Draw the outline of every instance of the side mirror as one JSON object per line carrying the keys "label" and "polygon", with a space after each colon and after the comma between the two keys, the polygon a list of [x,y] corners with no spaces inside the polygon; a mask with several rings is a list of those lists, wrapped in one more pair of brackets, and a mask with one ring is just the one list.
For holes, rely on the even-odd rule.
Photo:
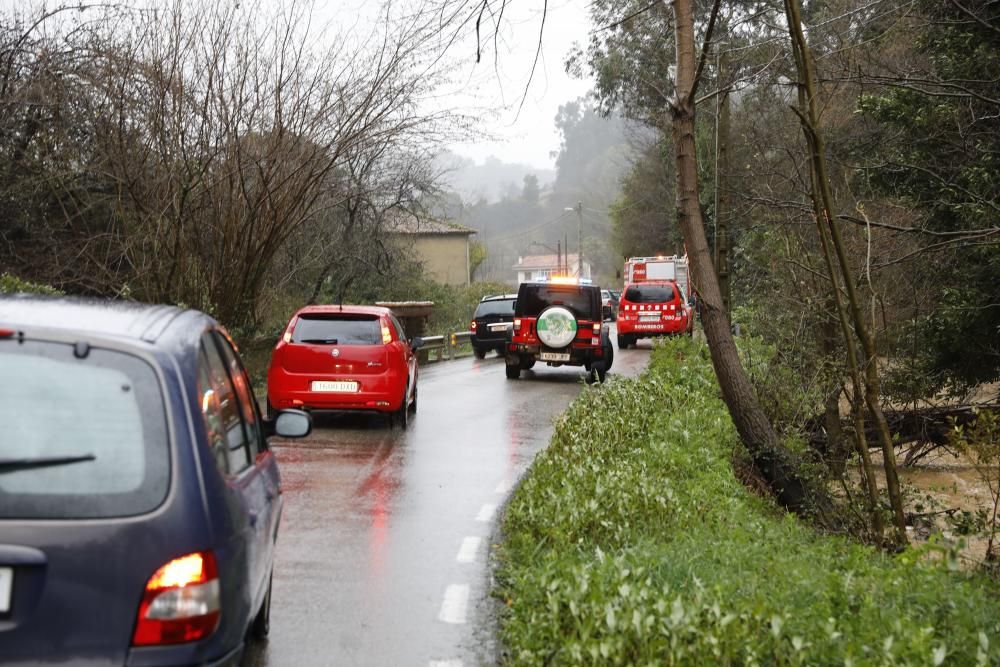
{"label": "side mirror", "polygon": [[423,346],[424,342],[423,338],[419,336],[414,336],[416,337],[411,338],[409,342],[412,350],[417,350]]}
{"label": "side mirror", "polygon": [[602,316],[604,320],[610,320],[612,315],[612,308],[609,306],[602,306]]}
{"label": "side mirror", "polygon": [[298,438],[307,436],[311,432],[312,426],[311,416],[307,412],[296,409],[287,409],[279,412],[273,423],[273,434],[286,438]]}

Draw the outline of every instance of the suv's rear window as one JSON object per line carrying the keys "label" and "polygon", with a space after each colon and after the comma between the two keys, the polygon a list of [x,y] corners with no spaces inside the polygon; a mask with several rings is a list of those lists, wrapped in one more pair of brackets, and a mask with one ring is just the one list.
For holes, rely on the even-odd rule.
{"label": "suv's rear window", "polygon": [[69,344],[34,341],[0,341],[0,472],[0,518],[47,519],[116,517],[141,514],[155,509],[166,496],[170,478],[169,442],[162,395],[156,374],[145,361],[125,353],[95,348],[78,358]]}
{"label": "suv's rear window", "polygon": [[676,294],[674,287],[670,285],[631,285],[625,292],[624,299],[633,303],[660,303],[674,301]]}
{"label": "suv's rear window", "polygon": [[601,303],[599,291],[596,287],[585,287],[570,285],[543,285],[521,284],[516,305],[516,315],[528,317],[536,317],[549,306],[556,305],[566,306],[578,319],[601,321]]}
{"label": "suv's rear window", "polygon": [[293,330],[292,341],[296,343],[342,345],[371,345],[382,344],[381,326],[378,317],[373,315],[331,314],[306,314],[299,316]]}
{"label": "suv's rear window", "polygon": [[484,301],[479,304],[474,315],[475,318],[490,316],[513,316],[515,299],[498,299],[496,300]]}

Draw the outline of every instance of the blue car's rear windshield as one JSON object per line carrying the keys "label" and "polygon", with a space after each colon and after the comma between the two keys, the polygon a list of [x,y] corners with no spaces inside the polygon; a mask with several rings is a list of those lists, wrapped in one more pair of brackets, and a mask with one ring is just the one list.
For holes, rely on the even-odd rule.
{"label": "blue car's rear windshield", "polygon": [[0,341],[0,518],[52,519],[121,517],[146,513],[157,507],[166,497],[170,479],[169,439],[160,384],[151,365],[136,356],[108,349],[77,347],[63,343],[7,339]]}

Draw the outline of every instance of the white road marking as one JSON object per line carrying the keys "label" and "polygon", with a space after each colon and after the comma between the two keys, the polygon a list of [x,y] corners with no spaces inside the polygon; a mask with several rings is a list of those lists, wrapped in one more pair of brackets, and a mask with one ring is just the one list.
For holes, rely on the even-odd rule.
{"label": "white road marking", "polygon": [[476,521],[483,522],[489,522],[496,510],[496,505],[492,504],[484,504],[476,517]]}
{"label": "white road marking", "polygon": [[431,660],[428,667],[463,667],[463,662],[458,659],[453,659],[449,660]]}
{"label": "white road marking", "polygon": [[510,487],[509,482],[505,479],[500,482],[497,486],[495,490],[495,494],[506,494]]}
{"label": "white road marking", "polygon": [[466,623],[466,619],[469,595],[470,591],[469,586],[464,584],[451,584],[446,589],[441,609],[438,618],[445,623],[454,624],[462,624]]}
{"label": "white road marking", "polygon": [[457,562],[462,563],[472,563],[476,560],[476,555],[480,547],[482,540],[480,537],[469,536],[464,538],[456,558]]}

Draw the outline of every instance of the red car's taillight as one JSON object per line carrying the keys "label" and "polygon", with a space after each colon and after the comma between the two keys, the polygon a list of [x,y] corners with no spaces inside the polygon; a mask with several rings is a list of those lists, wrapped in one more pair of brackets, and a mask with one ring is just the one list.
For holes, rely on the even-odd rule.
{"label": "red car's taillight", "polygon": [[214,632],[220,621],[220,593],[217,567],[214,555],[209,550],[190,554],[172,560],[157,570],[147,582],[139,608],[132,644],[138,646],[184,643],[203,639]]}
{"label": "red car's taillight", "polygon": [[513,322],[513,330],[516,331],[520,331],[521,329],[522,324],[522,320],[519,318],[515,318]]}

